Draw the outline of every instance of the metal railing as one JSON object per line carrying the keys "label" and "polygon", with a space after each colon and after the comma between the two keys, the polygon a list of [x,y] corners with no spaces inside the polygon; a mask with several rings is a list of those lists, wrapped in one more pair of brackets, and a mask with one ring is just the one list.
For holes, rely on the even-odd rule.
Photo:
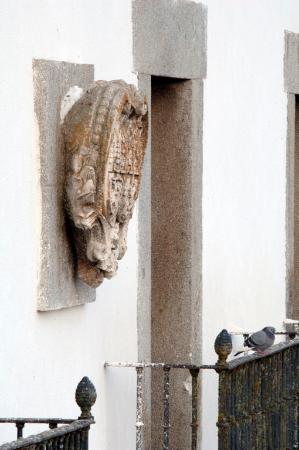
{"label": "metal railing", "polygon": [[256,354],[235,359],[227,362],[227,357],[231,350],[230,344],[221,340],[221,334],[217,345],[222,359],[217,369],[219,376],[219,402],[218,431],[218,450],[286,450],[299,448],[299,430],[298,426],[299,412],[299,339],[280,343],[270,348],[265,356]]}
{"label": "metal railing", "polygon": [[[198,382],[200,371],[206,369],[215,370],[219,376],[218,446],[218,450],[287,450],[299,448],[299,339],[293,339],[298,333],[280,332],[275,334],[288,335],[291,340],[273,346],[263,355],[256,354],[245,356],[228,361],[228,357],[232,350],[232,342],[231,335],[224,329],[217,337],[215,341],[215,350],[218,355],[218,361],[213,365],[171,364],[167,363],[148,363],[106,362],[104,367],[135,368],[137,377],[136,399],[137,403],[136,412],[136,450],[144,450],[144,383],[145,369],[163,369],[163,421],[160,425],[163,429],[163,450],[170,450],[169,438],[171,425],[170,398],[170,372],[177,369],[188,369],[192,378],[192,389],[190,411],[191,439],[191,450],[198,450],[198,429],[199,425],[198,408]],[[247,338],[248,333],[233,333],[242,334]]]}
{"label": "metal railing", "polygon": [[[94,419],[91,413],[91,408],[95,402],[96,398],[96,391],[90,380],[85,376],[77,386],[75,397],[77,403],[81,410],[81,414],[79,419],[43,418],[0,418],[0,424],[7,423],[14,423],[17,429],[17,440],[6,444],[0,445],[0,450],[15,450],[17,449],[26,450],[88,450],[88,441],[90,425],[94,423]],[[40,433],[23,438],[23,431],[25,424],[48,424],[50,429]]]}
{"label": "metal railing", "polygon": [[157,363],[140,363],[118,362],[105,362],[105,367],[128,368],[135,368],[137,377],[136,390],[136,450],[143,450],[144,446],[144,397],[143,393],[145,370],[146,368],[163,370],[163,423],[161,424],[163,431],[163,450],[169,450],[170,434],[170,372],[174,370],[189,370],[192,380],[190,414],[191,438],[191,450],[197,450],[198,442],[198,428],[199,424],[198,419],[198,377],[201,369],[214,369],[216,365],[203,365],[199,366],[191,364],[179,364]]}

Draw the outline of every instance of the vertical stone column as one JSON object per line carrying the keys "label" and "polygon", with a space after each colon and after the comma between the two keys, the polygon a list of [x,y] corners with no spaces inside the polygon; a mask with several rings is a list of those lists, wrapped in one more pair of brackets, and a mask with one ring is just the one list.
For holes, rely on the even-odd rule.
{"label": "vertical stone column", "polygon": [[[144,162],[142,180],[138,203],[138,215],[139,219],[138,224],[138,290],[137,321],[138,333],[138,361],[147,362],[151,361],[151,262],[151,160],[151,76],[140,74],[138,80],[139,89],[147,96],[149,112],[148,133],[148,139]],[[145,449],[149,450],[151,447],[151,370],[146,367],[144,381],[144,435]]]}
{"label": "vertical stone column", "polygon": [[[152,221],[152,262],[152,300],[151,305],[152,331],[151,336],[152,360],[156,362],[187,363],[200,363],[201,321],[201,176],[202,172],[201,155],[201,110],[202,82],[197,80],[179,81],[175,79],[156,78],[152,85]],[[170,440],[170,448],[189,449],[191,445],[191,380],[188,370],[172,370],[170,376],[170,421],[171,425]],[[152,373],[152,446],[157,449],[162,438],[162,371],[157,370]]]}
{"label": "vertical stone column", "polygon": [[285,32],[284,78],[285,88],[287,94],[288,110],[286,156],[286,189],[286,314],[288,318],[299,319],[299,284],[298,280],[299,268],[299,174],[298,170],[299,162],[299,104],[298,100],[299,88],[299,69],[298,63],[299,41],[299,34],[290,32]]}
{"label": "vertical stone column", "polygon": [[[133,5],[133,30],[134,70],[138,72],[139,88],[147,94],[151,111],[151,136],[145,164],[139,203],[139,271],[138,326],[139,359],[155,362],[200,362],[201,336],[201,247],[202,139],[203,80],[206,70],[206,10],[202,5],[190,1],[176,2],[169,0],[134,0]],[[182,450],[191,448],[191,378],[187,371],[172,370],[170,374],[170,390],[171,394],[170,409],[170,447]],[[163,432],[163,372],[152,371],[151,392],[149,392],[149,375],[145,386],[147,402],[151,403],[151,431],[150,435],[147,415],[145,449],[161,448]]]}

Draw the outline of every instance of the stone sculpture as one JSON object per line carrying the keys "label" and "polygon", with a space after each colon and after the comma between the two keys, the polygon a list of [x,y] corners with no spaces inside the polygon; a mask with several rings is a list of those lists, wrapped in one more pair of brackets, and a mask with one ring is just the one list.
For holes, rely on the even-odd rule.
{"label": "stone sculpture", "polygon": [[96,287],[100,285],[104,278],[110,278],[117,272],[118,260],[124,256],[127,246],[126,242],[128,225],[139,190],[141,173],[147,139],[148,114],[146,100],[133,85],[120,81],[97,81],[91,85],[66,115],[62,127],[65,151],[66,176],[65,189],[65,204],[77,261],[77,270],[79,278],[89,286]]}

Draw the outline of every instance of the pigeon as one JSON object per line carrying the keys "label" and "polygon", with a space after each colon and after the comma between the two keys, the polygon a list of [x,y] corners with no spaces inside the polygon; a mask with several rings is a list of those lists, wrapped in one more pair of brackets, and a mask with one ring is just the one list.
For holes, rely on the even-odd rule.
{"label": "pigeon", "polygon": [[275,340],[275,327],[266,326],[261,330],[254,333],[245,339],[244,343],[245,347],[236,352],[234,356],[236,356],[246,351],[251,349],[256,351],[257,353],[262,354],[267,349],[272,346]]}

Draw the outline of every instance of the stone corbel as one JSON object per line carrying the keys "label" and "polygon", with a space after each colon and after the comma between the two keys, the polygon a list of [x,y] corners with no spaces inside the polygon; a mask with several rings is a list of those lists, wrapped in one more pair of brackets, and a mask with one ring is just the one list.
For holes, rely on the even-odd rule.
{"label": "stone corbel", "polygon": [[147,131],[148,121],[146,100],[133,85],[120,81],[95,81],[74,104],[65,117],[62,126],[62,132],[65,154],[65,184],[64,188],[65,206],[69,223],[69,230],[75,253],[78,277],[87,285],[93,287],[99,286],[105,278],[110,278],[116,274],[119,260],[124,256],[127,246],[127,229],[139,191],[141,172],[147,140]]}

